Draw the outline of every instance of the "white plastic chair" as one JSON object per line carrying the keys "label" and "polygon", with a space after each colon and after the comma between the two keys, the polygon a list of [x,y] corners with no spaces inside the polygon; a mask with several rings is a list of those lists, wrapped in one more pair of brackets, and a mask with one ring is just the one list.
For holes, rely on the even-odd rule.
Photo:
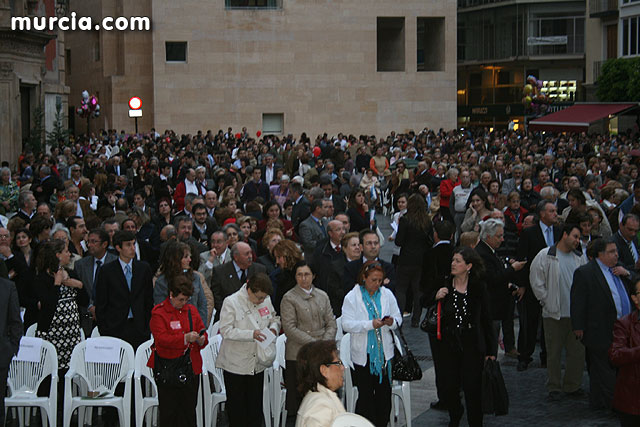
{"label": "white plastic chair", "polygon": [[[150,425],[151,417],[152,413],[149,410],[158,406],[158,395],[157,386],[153,377],[153,372],[147,365],[148,360],[151,353],[151,347],[154,340],[149,340],[140,345],[136,351],[135,358],[134,379],[136,416],[136,427],[142,427],[146,417],[147,425]],[[143,395],[142,384],[143,378],[147,385],[146,396]]]}
{"label": "white plastic chair", "polygon": [[[394,380],[392,384],[392,409],[390,419],[390,423],[391,427],[395,427],[395,422],[399,415],[399,404],[401,403],[404,410],[405,420],[407,427],[412,427],[411,394],[411,390],[410,388],[411,382],[407,381],[398,381]],[[404,351],[400,342],[394,331],[393,333],[394,342],[401,355],[404,355]]]}
{"label": "white plastic chair", "polygon": [[287,412],[285,407],[286,403],[286,397],[287,389],[283,385],[284,378],[283,377],[284,370],[286,366],[285,354],[286,342],[286,335],[283,334],[278,337],[276,343],[276,359],[274,360],[272,384],[271,405],[271,412],[273,417],[274,427],[284,426],[286,423]]}
{"label": "white plastic chair", "polygon": [[[14,357],[10,364],[7,382],[9,389],[9,396],[5,398],[5,407],[17,407],[40,408],[42,417],[42,425],[46,427],[47,423],[52,427],[56,427],[57,411],[57,396],[58,368],[57,353],[52,343],[39,338],[32,338],[40,342],[40,360],[36,362],[18,360]],[[37,392],[40,385],[47,376],[51,376],[51,383],[48,397],[38,397]],[[28,408],[26,417],[30,417],[31,412]],[[20,425],[24,424],[20,418]],[[4,417],[5,413],[0,415]]]}
{"label": "white plastic chair", "polygon": [[[209,343],[201,350],[201,354],[203,362],[203,377],[202,375],[204,398],[204,427],[216,426],[217,422],[218,409],[226,400],[226,392],[222,370],[215,365],[222,339],[221,335],[215,335],[209,337]],[[199,400],[201,400],[201,394],[199,394]],[[210,387],[213,383],[213,389]]]}
{"label": "white plastic chair", "polygon": [[273,388],[273,367],[270,367],[264,370],[263,389],[263,415],[265,422],[265,427],[272,427],[271,418],[271,392]]}
{"label": "white plastic chair", "polygon": [[219,334],[219,321],[218,321],[214,323],[211,323],[207,331],[208,335],[209,338],[213,337]]}
{"label": "white plastic chair", "polygon": [[[80,342],[74,349],[72,353],[69,370],[65,376],[64,393],[64,427],[69,427],[74,409],[88,407],[115,407],[118,411],[120,426],[129,427],[130,423],[132,380],[134,372],[135,360],[134,351],[130,344],[122,340],[111,337],[98,337],[89,340],[99,340],[105,343],[117,342],[120,346],[119,357],[119,363],[101,363],[87,362],[85,356],[88,340]],[[75,377],[82,379],[86,384],[87,390],[100,393],[105,393],[104,397],[91,399],[86,396],[73,396],[71,386]],[[114,395],[116,387],[120,382],[125,382],[123,397]]]}
{"label": "white plastic chair", "polygon": [[355,412],[355,407],[358,396],[358,391],[357,387],[353,385],[351,371],[353,368],[353,364],[351,360],[350,340],[351,336],[348,332],[342,338],[340,342],[340,358],[345,368],[344,375],[343,398],[343,402],[345,405],[347,412]]}
{"label": "white plastic chair", "polygon": [[35,323],[33,324],[26,329],[25,336],[28,337],[35,337],[36,335],[37,327],[37,323]]}
{"label": "white plastic chair", "polygon": [[101,336],[99,330],[97,326],[92,329],[91,336],[89,337],[93,338],[96,338]]}
{"label": "white plastic chair", "polygon": [[359,415],[352,413],[347,412],[347,413],[342,414],[335,418],[332,424],[332,427],[373,427],[375,426],[365,418]]}
{"label": "white plastic chair", "polygon": [[341,316],[337,318],[336,319],[336,324],[337,328],[336,333],[336,341],[340,341],[344,335],[343,329],[342,326],[342,321]]}

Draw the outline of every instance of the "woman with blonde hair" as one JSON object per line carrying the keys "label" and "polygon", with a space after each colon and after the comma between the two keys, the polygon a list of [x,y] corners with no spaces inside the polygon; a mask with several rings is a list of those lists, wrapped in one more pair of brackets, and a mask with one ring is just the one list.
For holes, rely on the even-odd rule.
{"label": "woman with blonde hair", "polygon": [[285,294],[296,285],[295,273],[294,268],[297,263],[303,260],[303,256],[301,251],[294,242],[285,239],[277,243],[273,249],[273,255],[276,261],[278,268],[273,271],[270,275],[273,285],[274,291],[273,293],[274,297],[273,302],[276,312],[280,313],[280,302]]}

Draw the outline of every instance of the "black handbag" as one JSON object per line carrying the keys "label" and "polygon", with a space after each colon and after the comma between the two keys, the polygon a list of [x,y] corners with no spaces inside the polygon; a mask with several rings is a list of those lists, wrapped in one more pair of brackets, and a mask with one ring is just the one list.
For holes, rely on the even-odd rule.
{"label": "black handbag", "polygon": [[[190,356],[190,350],[188,347],[182,355],[176,358],[170,359],[166,359],[159,356],[154,343],[153,349],[154,353],[154,367],[153,372],[156,385],[175,388],[185,388],[195,383],[196,377],[194,373]],[[188,313],[190,331],[193,331],[192,316],[189,308]]]}
{"label": "black handbag", "polygon": [[422,371],[415,357],[409,348],[400,325],[397,330],[399,335],[404,354],[401,355],[396,346],[394,344],[395,352],[392,367],[392,376],[393,380],[404,381],[414,381],[422,379]]}
{"label": "black handbag", "polygon": [[494,414],[498,416],[508,414],[509,404],[509,398],[499,364],[496,360],[486,359],[482,375],[482,409],[484,414]]}
{"label": "black handbag", "polygon": [[425,332],[430,334],[437,335],[437,339],[441,339],[441,301],[437,301],[439,302],[427,308],[427,311],[420,325],[421,330]]}

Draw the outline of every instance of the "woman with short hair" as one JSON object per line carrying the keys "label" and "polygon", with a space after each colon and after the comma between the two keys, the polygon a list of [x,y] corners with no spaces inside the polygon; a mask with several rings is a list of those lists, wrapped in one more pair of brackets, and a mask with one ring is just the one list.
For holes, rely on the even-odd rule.
{"label": "woman with short hair", "polygon": [[297,376],[299,381],[298,390],[304,398],[298,412],[296,427],[330,427],[337,416],[346,412],[339,397],[335,393],[343,386],[344,366],[339,357],[335,340],[321,340],[307,343],[300,348],[297,358]]}
{"label": "woman with short hair", "polygon": [[[273,359],[265,360],[261,359],[258,343],[263,342],[266,338],[262,331],[269,329],[272,334],[277,336],[280,326],[280,319],[276,314],[270,299],[273,289],[270,279],[263,273],[257,273],[249,278],[247,282],[235,293],[225,298],[221,308],[220,321],[220,333],[223,338],[216,364],[223,372],[227,398],[226,405],[230,427],[261,427],[263,412],[262,404],[263,392],[264,370],[271,366]],[[270,345],[275,347],[275,339]]]}
{"label": "woman with short hair", "polygon": [[379,427],[384,427],[388,424],[391,408],[391,365],[394,354],[394,342],[392,333],[402,322],[402,315],[392,291],[382,285],[385,274],[382,265],[377,261],[366,261],[358,274],[358,281],[350,292],[345,296],[342,308],[342,322],[344,333],[351,333],[351,357],[354,367],[353,373],[354,385],[358,387],[358,399],[356,405],[356,413],[363,416]]}
{"label": "woman with short hair", "polygon": [[208,342],[208,338],[203,321],[197,309],[188,302],[194,291],[192,283],[187,277],[178,275],[172,278],[169,284],[169,295],[152,309],[150,327],[154,340],[155,351],[151,353],[147,366],[154,369],[157,363],[156,355],[163,359],[175,359],[180,357],[188,351],[195,378],[182,387],[168,385],[161,382],[157,383],[160,417],[160,427],[170,427],[181,426],[196,427],[196,410],[199,376],[202,372],[202,360],[200,351]]}

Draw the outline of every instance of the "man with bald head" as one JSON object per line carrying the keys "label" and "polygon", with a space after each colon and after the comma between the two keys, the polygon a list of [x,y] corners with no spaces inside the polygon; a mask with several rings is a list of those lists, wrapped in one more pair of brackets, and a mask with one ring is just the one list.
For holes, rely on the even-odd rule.
{"label": "man with bald head", "polygon": [[214,305],[216,309],[216,321],[219,317],[219,314],[221,310],[223,301],[226,297],[238,291],[247,280],[250,277],[257,273],[266,273],[266,269],[263,265],[253,262],[251,246],[243,242],[239,242],[231,247],[231,255],[232,261],[217,266],[213,268],[211,280],[211,286],[214,297]]}
{"label": "man with bald head", "polygon": [[314,282],[315,286],[327,292],[328,286],[328,279],[333,261],[339,258],[342,250],[340,243],[346,232],[343,223],[339,220],[332,220],[327,225],[327,230],[328,238],[319,242],[311,258],[311,265],[316,277]]}

